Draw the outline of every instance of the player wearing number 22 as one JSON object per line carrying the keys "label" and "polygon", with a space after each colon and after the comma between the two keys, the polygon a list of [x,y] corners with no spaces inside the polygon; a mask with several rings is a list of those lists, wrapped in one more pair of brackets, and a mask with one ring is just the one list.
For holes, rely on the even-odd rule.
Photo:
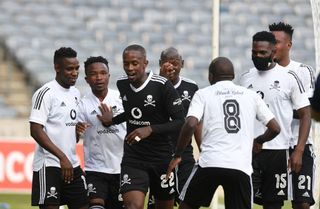
{"label": "player wearing number 22", "polygon": [[[175,192],[174,187],[174,176],[171,172],[171,178],[166,181],[166,171],[172,155],[172,148],[169,135],[175,131],[180,129],[184,121],[184,114],[181,100],[178,95],[171,82],[162,76],[156,75],[151,72],[146,72],[147,62],[145,49],[139,45],[130,45],[123,51],[123,67],[126,74],[117,81],[117,86],[119,90],[124,110],[124,113],[119,115],[112,119],[113,124],[118,123],[124,115],[127,126],[127,134],[124,145],[124,153],[121,165],[121,177],[120,188],[126,208],[137,208],[142,209],[144,206],[144,199],[149,187],[154,192],[156,208],[173,208],[173,201]],[[102,123],[109,126],[110,120],[104,120],[105,112],[102,116]]]}
{"label": "player wearing number 22", "polygon": [[[180,195],[181,203],[179,209],[195,209],[201,206],[209,206],[215,191],[220,184],[223,188],[225,193],[225,209],[248,209],[252,208],[251,197],[251,183],[250,176],[252,172],[251,160],[252,152],[252,147],[259,147],[258,143],[261,144],[272,139],[280,132],[280,128],[273,115],[261,98],[255,93],[243,87],[235,85],[232,81],[234,77],[233,65],[229,59],[222,57],[218,57],[212,61],[209,67],[209,79],[211,86],[198,90],[195,94],[191,102],[188,112],[186,121],[182,128],[179,138],[175,154],[169,166],[167,176],[171,171],[181,160],[181,154],[189,142],[199,122],[203,120],[203,126],[199,164],[195,166]],[[267,126],[267,130],[254,140],[254,122],[257,119]]]}
{"label": "player wearing number 22", "polygon": [[[261,204],[266,208],[281,208],[285,199],[287,199],[290,193],[288,174],[290,172],[299,172],[301,168],[303,151],[308,137],[311,122],[310,117],[309,101],[307,95],[304,90],[305,88],[295,72],[286,69],[277,64],[273,61],[275,53],[276,38],[271,32],[262,31],[255,34],[252,41],[252,58],[255,68],[250,69],[248,72],[243,74],[240,80],[241,85],[258,93],[269,107],[279,122],[281,127],[281,133],[273,140],[264,144],[262,151],[253,157],[254,175],[253,173],[254,199],[255,203]],[[297,110],[300,122],[298,141],[289,159],[289,147],[292,136],[291,126],[293,118],[293,109]],[[256,122],[255,130],[257,135],[265,128]]]}

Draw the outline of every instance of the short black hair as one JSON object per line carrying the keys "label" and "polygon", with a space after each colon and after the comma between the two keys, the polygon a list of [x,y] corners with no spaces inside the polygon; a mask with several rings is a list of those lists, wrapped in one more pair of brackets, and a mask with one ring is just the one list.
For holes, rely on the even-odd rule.
{"label": "short black hair", "polygon": [[108,69],[109,72],[108,60],[105,58],[101,56],[92,56],[88,58],[87,59],[84,63],[85,73],[87,76],[87,67],[92,64],[95,63],[102,63],[106,65]]}
{"label": "short black hair", "polygon": [[77,57],[77,52],[73,49],[70,47],[62,47],[58,49],[57,49],[54,54],[54,64],[58,64],[61,60],[61,59],[66,58],[73,58]]}
{"label": "short black hair", "polygon": [[141,52],[141,53],[145,58],[146,56],[146,52],[145,48],[140,45],[136,44],[132,44],[132,45],[127,46],[124,50],[122,55],[124,55],[125,52],[130,51],[137,51]]}
{"label": "short black hair", "polygon": [[88,58],[87,59],[84,63],[84,67],[86,68],[93,63],[104,63],[107,67],[109,70],[108,62],[109,61],[105,58],[101,56],[95,56],[97,57],[92,56]]}
{"label": "short black hair", "polygon": [[253,37],[252,39],[253,43],[255,41],[266,41],[275,45],[276,43],[276,39],[274,35],[270,32],[266,31],[259,31],[261,32],[257,32]]}
{"label": "short black hair", "polygon": [[274,23],[269,25],[269,30],[272,31],[282,31],[287,34],[289,35],[290,39],[292,39],[294,30],[292,26],[289,24],[282,22],[277,22],[279,23]]}

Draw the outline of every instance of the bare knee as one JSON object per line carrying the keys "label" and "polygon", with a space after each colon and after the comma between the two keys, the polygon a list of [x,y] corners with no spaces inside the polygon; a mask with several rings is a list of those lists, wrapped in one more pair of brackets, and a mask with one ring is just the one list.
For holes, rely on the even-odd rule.
{"label": "bare knee", "polygon": [[310,204],[308,203],[302,202],[296,203],[298,202],[293,202],[292,205],[293,209],[309,209],[310,208]]}
{"label": "bare knee", "polygon": [[124,205],[126,209],[143,209],[144,207],[145,194],[143,192],[139,191],[131,191],[123,194],[123,199]]}

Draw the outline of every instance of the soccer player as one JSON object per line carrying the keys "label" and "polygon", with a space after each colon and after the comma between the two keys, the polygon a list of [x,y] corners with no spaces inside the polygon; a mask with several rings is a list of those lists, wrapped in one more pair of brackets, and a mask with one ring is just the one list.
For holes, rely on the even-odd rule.
{"label": "soccer player", "polygon": [[[186,115],[192,98],[195,92],[199,89],[197,85],[193,80],[185,78],[180,76],[181,69],[183,68],[184,62],[180,54],[177,49],[173,47],[170,47],[161,52],[159,63],[160,69],[160,75],[166,78],[171,81],[178,93],[181,99],[184,110],[185,115]],[[193,154],[193,148],[190,141],[183,154],[182,161],[179,165],[176,174],[176,194],[175,200],[178,204],[179,200],[179,195],[195,164],[195,160]],[[195,133],[195,139],[198,146],[200,148],[201,134],[201,126],[198,126]],[[180,130],[178,130],[171,136],[173,144],[173,148],[176,147],[177,139],[178,139]],[[149,194],[149,198],[148,207],[150,209],[155,207],[152,195],[152,190]]]}
{"label": "soccer player", "polygon": [[[182,201],[179,208],[184,209],[194,209],[204,206],[208,207],[218,186],[222,184],[225,194],[225,209],[248,209],[252,208],[251,197],[251,183],[250,176],[252,172],[251,160],[253,143],[258,148],[265,142],[271,140],[280,132],[280,128],[273,115],[261,98],[255,93],[243,87],[235,85],[232,81],[234,78],[234,71],[233,66],[230,60],[224,57],[218,57],[212,61],[209,67],[209,79],[211,86],[198,90],[195,94],[190,105],[186,121],[182,128],[178,142],[175,154],[168,168],[168,176],[171,171],[181,160],[182,154],[200,120],[203,120],[203,135],[201,143],[201,150],[198,164],[193,171],[184,187],[180,196]],[[254,139],[254,123],[256,118],[267,126],[267,130],[261,135]]]}
{"label": "soccer player", "polygon": [[[284,200],[288,199],[288,186],[289,182],[288,177],[289,172],[299,172],[302,164],[302,156],[309,132],[311,121],[310,116],[309,101],[303,87],[303,85],[295,72],[287,70],[277,64],[273,61],[275,50],[276,39],[271,32],[261,31],[254,35],[252,41],[252,60],[255,67],[242,75],[240,79],[241,85],[258,93],[268,106],[275,116],[281,127],[281,133],[273,140],[263,144],[263,151],[253,156],[254,175],[253,173],[254,198],[255,203],[263,205],[264,209],[274,209],[281,208]],[[289,159],[289,147],[292,136],[291,126],[292,122],[294,109],[297,110],[300,124],[298,141]],[[255,129],[257,135],[264,128],[257,122]]]}
{"label": "soccer player", "polygon": [[76,155],[76,135],[75,128],[78,118],[78,106],[80,99],[80,93],[74,86],[78,77],[79,71],[79,62],[77,58],[77,53],[71,48],[62,47],[54,52],[54,66],[56,73],[55,79],[45,84],[35,92],[32,98],[32,107],[29,121],[31,134],[37,143],[33,164],[32,199],[32,206],[38,206],[42,209],[58,209],[60,205],[68,204],[68,208],[77,209],[84,209],[88,208],[88,202],[85,178]]}
{"label": "soccer player", "polygon": [[101,119],[104,125],[117,124],[125,118],[127,126],[127,134],[124,145],[124,153],[121,165],[121,178],[120,191],[123,197],[125,208],[142,209],[144,205],[145,196],[149,188],[154,192],[156,208],[173,208],[174,192],[174,177],[173,172],[168,180],[166,178],[166,171],[172,155],[172,148],[169,135],[173,132],[180,129],[184,121],[184,114],[181,100],[178,95],[171,82],[162,76],[156,75],[151,72],[147,73],[146,69],[148,62],[145,49],[139,45],[130,45],[123,50],[123,66],[126,76],[121,77],[117,82],[125,113],[111,119],[109,110],[103,103],[101,107],[103,111]]}
{"label": "soccer player", "polygon": [[85,78],[91,89],[91,92],[82,98],[79,107],[79,122],[76,127],[78,136],[83,134],[84,144],[84,153],[85,169],[90,205],[89,209],[104,209],[102,208],[122,209],[123,203],[119,199],[120,171],[120,165],[123,153],[123,145],[126,132],[126,128],[124,123],[107,127],[104,127],[97,116],[101,114],[99,107],[101,103],[108,104],[115,116],[123,112],[122,104],[119,92],[108,87],[110,75],[108,61],[103,57],[89,57],[84,63],[86,77]]}
{"label": "soccer player", "polygon": [[[298,75],[309,98],[312,97],[314,89],[314,82],[315,78],[313,69],[309,66],[292,60],[290,58],[290,51],[292,44],[292,38],[294,30],[291,25],[280,22],[269,25],[269,29],[276,38],[276,46],[275,44],[276,51],[274,59],[278,64],[293,72]],[[298,209],[307,209],[314,204],[313,191],[314,168],[315,168],[314,160],[313,141],[311,131],[305,146],[303,154],[302,161],[302,165],[301,169],[299,173],[293,172],[292,177],[293,201],[292,200],[293,208]],[[291,138],[289,150],[291,154],[297,144],[299,133],[299,119],[294,119],[297,117],[294,110],[294,118],[292,122],[292,129],[293,137]]]}

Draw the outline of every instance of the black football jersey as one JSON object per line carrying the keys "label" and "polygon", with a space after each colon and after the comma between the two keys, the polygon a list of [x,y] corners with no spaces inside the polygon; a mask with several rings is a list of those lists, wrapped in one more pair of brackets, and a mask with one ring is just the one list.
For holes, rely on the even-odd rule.
{"label": "black football jersey", "polygon": [[158,163],[166,163],[170,161],[172,154],[172,148],[169,135],[176,131],[176,127],[170,127],[170,123],[173,120],[181,120],[181,125],[183,124],[184,116],[181,100],[170,81],[165,78],[150,72],[146,82],[138,88],[136,88],[130,84],[126,76],[119,78],[117,82],[117,86],[119,90],[126,116],[127,133],[129,133],[137,128],[145,126],[150,126],[162,124],[164,126],[169,126],[165,128],[170,132],[158,133],[153,133],[148,137],[132,145],[124,143],[124,154],[122,162],[124,164],[132,164],[149,163],[153,164]]}
{"label": "black football jersey", "polygon": [[[180,77],[180,79],[178,83],[174,85],[174,86],[177,91],[179,96],[180,96],[184,110],[184,115],[186,116],[188,111],[191,100],[195,92],[199,89],[196,83],[192,80],[182,77]],[[188,160],[192,161],[194,160],[193,153],[193,148],[190,142],[187,146],[183,153],[182,158],[184,160]],[[178,131],[172,135],[174,149],[176,146],[180,131]]]}

